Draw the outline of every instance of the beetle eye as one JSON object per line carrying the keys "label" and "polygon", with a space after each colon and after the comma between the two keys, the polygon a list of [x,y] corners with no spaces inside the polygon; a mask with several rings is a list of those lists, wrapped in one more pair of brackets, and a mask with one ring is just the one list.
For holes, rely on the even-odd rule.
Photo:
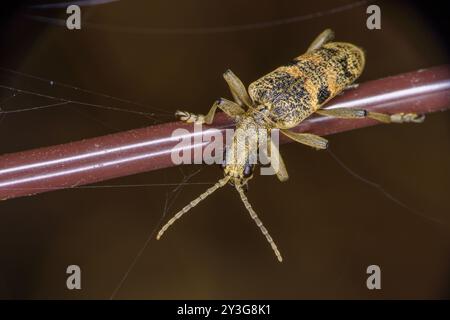
{"label": "beetle eye", "polygon": [[245,178],[247,178],[251,176],[253,171],[253,167],[251,165],[247,164],[248,165],[245,165],[243,174]]}

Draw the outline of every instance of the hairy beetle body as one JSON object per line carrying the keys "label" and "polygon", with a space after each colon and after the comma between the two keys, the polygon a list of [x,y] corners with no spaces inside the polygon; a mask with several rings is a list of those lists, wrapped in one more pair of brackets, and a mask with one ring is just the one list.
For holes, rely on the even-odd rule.
{"label": "hairy beetle body", "polygon": [[287,129],[294,127],[317,110],[325,103],[355,81],[361,74],[364,68],[365,60],[363,50],[350,43],[332,42],[324,45],[318,49],[304,54],[294,59],[292,63],[280,67],[249,85],[249,95],[255,103],[265,105],[270,112],[270,118],[277,128]]}
{"label": "hairy beetle body", "polygon": [[[187,122],[212,124],[217,107],[236,120],[236,129],[230,146],[227,150],[227,158],[224,166],[224,177],[177,213],[162,227],[157,236],[158,240],[174,222],[208,196],[228,183],[233,184],[251,217],[266,238],[280,263],[282,256],[274,241],[250,204],[244,190],[252,176],[253,164],[250,157],[258,147],[258,130],[270,133],[275,128],[291,139],[317,149],[327,149],[328,141],[324,138],[307,132],[297,133],[289,130],[314,113],[339,118],[350,119],[367,117],[385,123],[422,122],[425,117],[412,113],[387,114],[367,111],[363,109],[347,108],[320,109],[324,104],[352,84],[362,73],[365,63],[364,52],[354,44],[339,42],[330,42],[335,35],[330,29],[326,29],[312,43],[306,53],[296,58],[289,64],[280,67],[252,83],[247,91],[241,81],[229,70],[223,74],[230,88],[234,101],[221,98],[215,102],[206,115],[198,115],[185,111],[177,111],[176,115]],[[269,142],[269,152],[272,160],[279,159],[270,163],[280,181],[286,181],[289,176],[276,144]]]}

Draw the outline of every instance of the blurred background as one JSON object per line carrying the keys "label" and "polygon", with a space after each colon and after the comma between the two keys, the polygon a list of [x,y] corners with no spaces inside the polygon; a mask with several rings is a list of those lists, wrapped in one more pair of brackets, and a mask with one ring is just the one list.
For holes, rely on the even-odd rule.
{"label": "blurred background", "polygon": [[[450,117],[448,112],[429,115],[422,125],[383,125],[330,136],[331,148],[352,170],[377,183],[423,216],[408,211],[344,171],[329,154],[294,143],[280,147],[291,179],[282,185],[274,176],[258,176],[251,181],[248,197],[276,241],[286,261],[279,264],[232,188],[224,188],[203,202],[176,224],[160,242],[152,239],[114,297],[118,299],[345,299],[450,298]],[[133,101],[142,105],[124,103],[0,70],[0,84],[69,99],[152,112],[156,107],[172,114],[177,108],[204,113],[216,98],[230,95],[221,74],[230,67],[246,85],[306,50],[315,36],[328,27],[335,30],[337,40],[355,43],[366,50],[368,64],[359,82],[448,63],[448,20],[441,7],[425,2],[397,1],[325,1],[251,0],[206,1],[129,0],[82,7],[82,30],[72,31],[55,23],[66,18],[65,8],[32,7],[52,1],[14,1],[1,7],[0,67]],[[204,190],[206,185],[175,186],[186,176],[202,168],[190,182],[213,182],[223,175],[219,167],[194,165],[162,170],[108,181],[108,185],[156,184],[160,186],[80,189],[64,190],[0,202],[0,299],[109,299],[151,232],[158,227],[166,205],[170,205],[164,221]],[[0,154],[68,142],[172,120],[169,116],[154,119],[72,104],[67,106],[0,115]],[[22,94],[13,97],[10,90],[0,89],[0,106],[4,111],[48,104],[48,100]],[[72,264],[80,265],[82,272],[82,290],[66,289],[66,267]],[[368,30],[366,8],[371,2],[381,7],[381,30]],[[368,290],[366,268],[373,263],[381,267],[381,290]]]}

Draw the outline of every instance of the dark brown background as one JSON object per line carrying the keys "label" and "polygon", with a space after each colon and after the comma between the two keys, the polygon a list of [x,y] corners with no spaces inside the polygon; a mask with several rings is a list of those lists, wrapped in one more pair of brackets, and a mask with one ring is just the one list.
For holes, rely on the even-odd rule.
{"label": "dark brown background", "polygon": [[[448,112],[429,116],[423,125],[386,125],[330,136],[332,150],[356,172],[379,183],[411,207],[443,223],[435,224],[404,209],[349,175],[325,152],[317,152],[298,144],[285,145],[281,148],[291,179],[282,185],[272,176],[255,177],[250,186],[249,198],[281,249],[286,262],[279,264],[232,188],[226,188],[210,197],[178,222],[162,241],[152,240],[116,297],[147,299],[182,298],[292,299],[307,298],[450,298],[450,150],[450,125]],[[424,4],[385,1],[378,3],[382,10],[382,30],[371,31],[366,28],[366,5],[348,11],[275,27],[234,32],[190,35],[134,33],[86,28],[76,32],[27,19],[23,13],[65,18],[64,10],[3,9],[0,58],[2,66],[139,102],[172,112],[179,108],[203,113],[218,96],[230,96],[220,74],[230,67],[246,84],[304,51],[315,36],[328,26],[334,29],[338,40],[352,42],[366,48],[367,64],[362,81],[447,63],[446,28],[438,9],[429,8]],[[136,254],[161,218],[167,192],[172,195],[173,185],[141,188],[106,188],[65,190],[0,203],[0,298],[109,298]],[[121,1],[113,4],[82,9],[83,17],[89,21],[114,26],[183,28],[228,26],[268,21],[332,9],[350,1],[162,1]],[[75,106],[12,114],[0,120],[0,154],[61,143],[151,124],[150,120],[131,115]],[[0,84],[96,103],[139,109],[135,106],[97,97],[0,72]],[[183,179],[179,167],[115,180],[107,184],[178,183]],[[68,291],[65,286],[65,269],[72,263],[82,267],[82,291]],[[205,189],[205,185],[185,186],[166,215],[171,215]],[[382,272],[382,291],[369,291],[366,287],[366,267],[372,264],[380,265]],[[49,102],[22,96],[1,104],[5,110]],[[223,175],[217,167],[206,167],[191,181],[211,183]],[[198,166],[182,167],[185,174],[196,170]],[[11,93],[2,89],[0,99],[6,99]]]}

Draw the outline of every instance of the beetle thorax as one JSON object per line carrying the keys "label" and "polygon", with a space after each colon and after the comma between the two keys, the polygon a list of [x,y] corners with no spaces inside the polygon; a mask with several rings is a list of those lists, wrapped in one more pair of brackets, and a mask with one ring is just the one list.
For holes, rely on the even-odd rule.
{"label": "beetle thorax", "polygon": [[236,129],[231,142],[227,148],[226,153],[226,164],[224,168],[224,175],[230,177],[230,183],[238,185],[242,185],[252,178],[252,172],[258,158],[258,151],[259,131],[264,128],[254,117],[247,114],[237,121]]}

